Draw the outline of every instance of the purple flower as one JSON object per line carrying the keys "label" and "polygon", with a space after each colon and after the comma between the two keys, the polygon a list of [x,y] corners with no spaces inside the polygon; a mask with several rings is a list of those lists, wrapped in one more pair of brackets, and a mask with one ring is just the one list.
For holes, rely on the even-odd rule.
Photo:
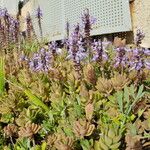
{"label": "purple flower", "polygon": [[18,39],[19,29],[19,21],[11,17],[10,20],[10,24],[9,31],[12,36],[12,39],[15,43]]}
{"label": "purple flower", "polygon": [[0,17],[1,17],[5,16],[3,14],[3,9],[0,8]]}
{"label": "purple flower", "polygon": [[67,34],[67,39],[69,36],[70,25],[68,21],[67,21],[65,29]]}
{"label": "purple flower", "polygon": [[115,61],[114,67],[121,67],[119,66],[123,67],[127,67],[126,66],[128,63],[128,59],[127,54],[128,50],[124,45],[123,47],[119,47],[114,49],[116,51],[116,55],[114,59]]}
{"label": "purple flower", "polygon": [[25,54],[23,52],[20,57],[20,61],[28,61],[29,60]]}
{"label": "purple flower", "polygon": [[36,16],[38,20],[38,24],[40,32],[41,38],[43,37],[43,33],[42,28],[41,20],[43,16],[42,10],[40,9],[40,5],[37,9]]}
{"label": "purple flower", "polygon": [[150,56],[150,50],[148,49],[143,49],[144,53],[146,56]]}
{"label": "purple flower", "polygon": [[138,71],[142,69],[144,65],[142,61],[140,60],[138,61],[136,63],[136,61],[132,63],[131,67],[133,67],[129,70],[137,70]]}
{"label": "purple flower", "polygon": [[84,48],[81,46],[83,45],[79,46],[78,47],[78,51],[74,54],[72,51],[73,47],[71,45],[69,50],[68,53],[68,57],[67,55],[66,59],[72,59],[74,62],[79,63],[86,58],[87,58],[87,53],[86,53]]}
{"label": "purple flower", "polygon": [[72,59],[74,63],[74,68],[77,74],[77,78],[80,79],[81,77],[81,69],[82,71],[81,61],[87,57],[86,51],[85,51],[83,38],[81,34],[80,33],[80,28],[78,23],[76,27],[75,27],[74,31],[70,36],[67,42],[66,41],[68,48],[68,55],[66,59]]}
{"label": "purple flower", "polygon": [[36,16],[39,20],[40,19],[43,17],[42,9],[41,11],[40,5],[37,9]]}
{"label": "purple flower", "polygon": [[122,58],[117,57],[116,56],[115,61],[114,67],[116,68],[120,66],[125,67],[126,67],[127,62],[127,58],[126,57],[122,57]]}
{"label": "purple flower", "polygon": [[82,25],[85,30],[90,30],[92,25],[95,24],[96,20],[94,17],[90,16],[89,11],[89,9],[85,9],[81,17],[82,21]]}
{"label": "purple flower", "polygon": [[6,8],[2,9],[0,11],[0,17],[9,17],[9,16],[8,12]]}
{"label": "purple flower", "polygon": [[144,39],[145,35],[142,30],[138,29],[136,35],[135,40],[135,44],[138,46],[141,44],[143,39]]}
{"label": "purple flower", "polygon": [[103,42],[100,40],[98,41],[94,41],[93,46],[92,47],[94,52],[93,56],[93,60],[96,61],[100,61],[109,59],[108,58],[108,56],[106,52],[107,46],[111,43],[107,41],[108,42],[104,41]]}
{"label": "purple flower", "polygon": [[136,48],[132,50],[132,56],[129,63],[131,69],[130,70],[136,69],[134,70],[140,71],[140,70],[145,68],[150,69],[150,61],[148,57],[146,57],[150,55],[150,51],[148,49],[140,48]]}
{"label": "purple flower", "polygon": [[51,65],[51,53],[47,51],[43,48],[38,51],[40,52],[35,53],[31,59],[29,63],[30,69],[37,72],[48,72],[51,68],[52,70]]}
{"label": "purple flower", "polygon": [[79,32],[80,31],[79,24],[75,27],[75,28],[73,33],[71,34],[70,38],[69,38],[67,43],[69,51],[68,49],[68,52],[69,54],[66,59],[71,59],[76,63],[80,63],[80,61],[81,61],[87,57],[87,55],[85,51],[84,46],[83,38]]}
{"label": "purple flower", "polygon": [[150,69],[150,62],[149,58],[150,54],[150,50],[149,49],[141,48],[140,43],[141,45],[143,38],[144,40],[145,34],[139,29],[138,29],[136,34],[135,43],[137,47],[132,50],[132,57],[130,58],[129,65],[131,69],[130,70],[136,69],[135,70],[139,71],[145,68]]}

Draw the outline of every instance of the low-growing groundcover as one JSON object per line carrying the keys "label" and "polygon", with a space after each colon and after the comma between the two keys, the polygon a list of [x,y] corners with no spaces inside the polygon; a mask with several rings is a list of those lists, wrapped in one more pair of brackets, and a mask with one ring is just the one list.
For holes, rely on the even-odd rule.
{"label": "low-growing groundcover", "polygon": [[[145,35],[138,29],[137,34],[134,44],[127,46],[124,39],[116,38],[113,43],[106,40],[91,40],[90,33],[94,20],[90,15],[88,9],[83,13],[81,19],[82,25],[76,24],[73,31],[63,42],[64,48],[60,50],[56,42],[52,42],[45,46],[45,42],[39,42],[35,34],[30,15],[27,16],[27,36],[23,40],[19,30],[19,21],[11,17],[8,13],[6,9],[0,9],[0,20],[0,50],[1,54],[0,59],[0,149],[9,150],[150,150],[150,55],[150,51],[140,46],[142,40]],[[36,16],[38,20],[40,32],[42,38],[41,18],[43,16],[39,7]]]}

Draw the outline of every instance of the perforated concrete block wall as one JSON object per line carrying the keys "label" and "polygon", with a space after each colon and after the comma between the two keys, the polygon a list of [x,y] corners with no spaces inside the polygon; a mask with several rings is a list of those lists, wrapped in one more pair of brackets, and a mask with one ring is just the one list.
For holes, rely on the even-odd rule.
{"label": "perforated concrete block wall", "polygon": [[[46,0],[31,0],[25,5],[29,5],[24,7],[27,7],[22,9],[25,11],[30,10],[31,6],[33,8],[32,13],[38,6],[39,4],[43,12],[43,19],[42,23],[44,35],[46,35],[51,40],[59,40],[65,37],[65,25],[68,20],[72,27],[76,23],[81,21],[81,14],[85,8],[89,8],[90,12],[93,17],[97,18],[97,23],[93,26],[92,35],[97,35],[110,33],[127,31],[131,31],[131,21],[129,7],[129,1],[127,0],[50,0],[52,1]],[[38,28],[36,22],[35,25],[35,29],[37,29]]]}
{"label": "perforated concrete block wall", "polygon": [[63,39],[64,37],[64,28],[63,30],[64,24],[64,4],[62,0],[50,0],[52,1],[44,0],[38,0],[38,4],[41,8],[41,9],[43,12],[42,26],[44,34],[45,35],[47,35],[50,39],[51,40],[56,40]]}
{"label": "perforated concrete block wall", "polygon": [[13,14],[11,15],[16,15],[18,10],[18,4],[19,0],[0,0],[0,6],[1,8],[5,8],[6,7],[8,9],[9,13]]}
{"label": "perforated concrete block wall", "polygon": [[[36,11],[38,7],[39,5],[41,9],[43,14],[42,21],[42,25],[43,33],[44,37],[48,38],[50,40],[59,40],[64,38],[64,26],[63,21],[64,23],[64,18],[63,14],[64,12],[64,8],[63,1],[59,0],[50,0],[52,1],[46,0],[31,0],[23,7],[22,12],[23,12],[22,15],[25,21],[25,15],[26,17],[28,10],[30,13],[34,24],[34,28],[35,30],[37,35],[40,36],[39,33],[39,29],[37,20],[35,16],[36,15]],[[25,23],[24,26],[25,28]]]}
{"label": "perforated concrete block wall", "polygon": [[65,9],[65,20],[68,20],[71,24],[75,24],[78,20],[79,23],[80,21],[81,14],[85,8],[88,8],[89,9],[91,14],[96,18],[97,18],[96,24],[93,26],[92,35],[95,35],[104,34],[117,32],[130,31],[132,30],[130,14],[129,5],[129,1],[127,0],[64,0]]}

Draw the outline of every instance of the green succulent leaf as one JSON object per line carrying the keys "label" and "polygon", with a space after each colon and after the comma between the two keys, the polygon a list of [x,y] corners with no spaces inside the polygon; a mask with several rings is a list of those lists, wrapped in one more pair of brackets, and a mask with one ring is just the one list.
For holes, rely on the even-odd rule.
{"label": "green succulent leaf", "polygon": [[119,150],[120,142],[119,142],[117,143],[116,143],[110,146],[109,148],[112,150]]}
{"label": "green succulent leaf", "polygon": [[41,146],[41,148],[42,150],[46,150],[47,144],[46,142],[43,142]]}
{"label": "green succulent leaf", "polygon": [[24,91],[27,96],[29,97],[29,101],[35,105],[40,107],[46,111],[47,112],[51,111],[50,110],[47,105],[46,105],[37,97],[33,94],[32,93],[30,90],[26,90]]}
{"label": "green succulent leaf", "polygon": [[143,92],[144,86],[142,84],[139,88],[136,98],[136,100],[137,100],[144,96],[145,92]]}
{"label": "green succulent leaf", "polygon": [[89,141],[87,140],[81,140],[80,143],[83,149],[84,150],[89,150],[91,146]]}
{"label": "green succulent leaf", "polygon": [[124,113],[123,112],[123,92],[119,91],[118,93],[117,91],[117,101],[119,106],[120,112]]}
{"label": "green succulent leaf", "polygon": [[109,148],[104,142],[102,139],[102,137],[99,142],[100,146],[103,150],[109,150]]}

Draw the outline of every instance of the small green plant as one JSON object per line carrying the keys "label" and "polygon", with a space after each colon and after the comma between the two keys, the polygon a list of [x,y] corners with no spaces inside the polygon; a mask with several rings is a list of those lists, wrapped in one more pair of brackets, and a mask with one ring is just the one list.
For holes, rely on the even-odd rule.
{"label": "small green plant", "polygon": [[1,55],[0,60],[0,94],[1,96],[4,91],[5,87],[5,77],[4,64],[4,59]]}

